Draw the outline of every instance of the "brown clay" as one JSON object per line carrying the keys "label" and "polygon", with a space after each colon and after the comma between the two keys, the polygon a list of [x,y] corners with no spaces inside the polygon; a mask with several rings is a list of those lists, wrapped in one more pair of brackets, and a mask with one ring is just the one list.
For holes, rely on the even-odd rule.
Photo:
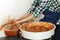
{"label": "brown clay", "polygon": [[41,22],[39,23],[35,24],[37,23],[31,23],[22,25],[22,27],[21,28],[26,31],[33,32],[43,32],[51,30],[55,27],[54,26],[48,23],[46,23],[42,22],[41,24]]}

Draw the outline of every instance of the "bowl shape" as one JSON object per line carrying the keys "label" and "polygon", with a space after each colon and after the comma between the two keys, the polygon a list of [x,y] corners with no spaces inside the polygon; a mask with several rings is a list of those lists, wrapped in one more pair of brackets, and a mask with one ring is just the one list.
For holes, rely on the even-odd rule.
{"label": "bowl shape", "polygon": [[17,29],[15,30],[4,30],[6,36],[17,36],[18,34],[18,30]]}
{"label": "bowl shape", "polygon": [[[53,24],[48,22],[32,22],[32,23],[24,24],[22,26],[20,26],[21,33],[22,37],[26,38],[26,39],[32,39],[33,40],[35,39],[36,40],[37,39],[38,40],[38,39],[41,40],[41,39],[47,39],[50,38],[51,36],[54,35],[55,29],[57,27]],[[36,26],[36,25],[42,27],[43,26],[50,30],[45,30],[45,31],[44,30],[42,32],[41,29],[39,30],[39,28],[36,29],[35,30],[37,30],[37,31],[33,31],[34,30],[34,27],[31,26]],[[28,26],[28,28],[32,27],[31,29],[33,28],[33,30],[32,31],[30,29],[26,30]],[[44,28],[43,29],[44,29]],[[38,29],[38,30],[37,29]]]}
{"label": "bowl shape", "polygon": [[[5,27],[3,28],[6,36],[17,36],[19,31],[19,30],[18,26],[11,27],[6,25],[7,26],[3,26]],[[8,23],[8,25],[9,25],[9,24]]]}

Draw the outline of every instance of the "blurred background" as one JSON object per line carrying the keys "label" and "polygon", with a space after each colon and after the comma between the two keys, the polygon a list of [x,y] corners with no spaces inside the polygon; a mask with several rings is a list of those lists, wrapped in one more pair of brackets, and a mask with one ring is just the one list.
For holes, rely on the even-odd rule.
{"label": "blurred background", "polygon": [[8,16],[12,16],[10,17],[15,18],[17,19],[22,15],[25,13],[26,13],[30,6],[33,1],[34,0],[0,0],[0,26],[4,20],[8,18]]}
{"label": "blurred background", "polygon": [[[20,18],[20,16],[21,16],[25,13],[26,13],[29,8],[31,5],[33,1],[34,0],[0,0],[0,26],[4,20],[8,18],[8,16],[11,16],[11,18],[15,18],[16,19]],[[59,2],[60,0],[57,1]]]}

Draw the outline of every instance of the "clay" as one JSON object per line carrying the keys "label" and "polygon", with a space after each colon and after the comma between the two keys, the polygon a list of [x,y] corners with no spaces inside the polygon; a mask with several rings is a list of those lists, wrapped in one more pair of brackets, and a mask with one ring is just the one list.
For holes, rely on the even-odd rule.
{"label": "clay", "polygon": [[29,24],[22,25],[22,27],[21,28],[26,31],[33,32],[43,32],[51,30],[55,27],[54,26],[48,23],[44,23],[40,24],[42,23],[38,24],[40,25],[34,24],[29,23]]}

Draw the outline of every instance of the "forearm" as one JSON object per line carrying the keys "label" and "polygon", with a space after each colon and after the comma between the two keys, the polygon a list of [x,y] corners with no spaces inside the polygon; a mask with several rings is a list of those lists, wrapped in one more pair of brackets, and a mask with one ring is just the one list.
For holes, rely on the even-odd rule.
{"label": "forearm", "polygon": [[24,19],[29,16],[32,15],[28,13],[28,12],[24,14],[20,17],[20,19]]}
{"label": "forearm", "polygon": [[30,16],[24,19],[17,22],[18,23],[16,24],[21,23],[28,21],[33,20],[36,18],[32,15],[30,15]]}

